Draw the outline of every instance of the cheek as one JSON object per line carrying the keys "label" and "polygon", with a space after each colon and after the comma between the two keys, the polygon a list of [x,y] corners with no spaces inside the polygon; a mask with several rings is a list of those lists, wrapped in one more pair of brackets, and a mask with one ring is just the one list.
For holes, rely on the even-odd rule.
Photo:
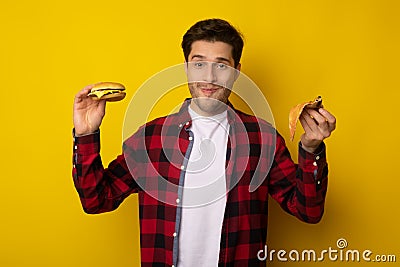
{"label": "cheek", "polygon": [[232,89],[233,84],[235,80],[235,77],[233,72],[224,72],[226,73],[221,73],[217,76],[218,78],[218,83],[221,85],[230,89]]}
{"label": "cheek", "polygon": [[221,94],[221,98],[225,100],[227,100],[231,93],[231,90],[225,88],[225,90],[224,88]]}
{"label": "cheek", "polygon": [[198,77],[199,75],[191,71],[188,71],[187,75],[188,81],[189,83],[193,83],[194,82],[199,81],[199,77]]}
{"label": "cheek", "polygon": [[188,85],[190,94],[193,96],[196,96],[196,84],[194,83],[189,83]]}
{"label": "cheek", "polygon": [[219,80],[223,81],[227,81],[231,79],[231,76],[229,72],[223,72],[218,75],[217,76]]}

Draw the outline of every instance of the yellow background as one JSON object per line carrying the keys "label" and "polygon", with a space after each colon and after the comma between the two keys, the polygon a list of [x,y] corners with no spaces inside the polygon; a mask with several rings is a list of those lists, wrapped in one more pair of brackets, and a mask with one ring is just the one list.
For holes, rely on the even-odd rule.
{"label": "yellow background", "polygon": [[[399,29],[400,25],[398,1],[335,0],[319,1],[139,1],[18,1],[4,0],[0,7],[1,121],[0,266],[139,266],[139,254],[137,200],[135,196],[128,198],[116,212],[93,216],[83,213],[71,179],[72,127],[72,104],[75,93],[87,84],[103,80],[120,81],[128,87],[128,98],[123,102],[109,104],[102,128],[102,156],[105,164],[121,152],[122,126],[125,111],[134,92],[147,78],[164,68],[184,61],[179,43],[186,29],[199,19],[218,17],[229,20],[244,33],[246,41],[241,69],[261,87],[271,106],[278,129],[288,140],[287,115],[291,106],[319,95],[323,95],[325,105],[338,119],[337,129],[327,142],[330,177],[325,216],[318,225],[306,225],[287,215],[275,203],[271,204],[268,246],[272,249],[310,249],[321,250],[336,246],[337,238],[346,238],[350,249],[370,249],[376,254],[396,254],[400,262],[399,199],[399,96]],[[374,266],[378,264],[330,262],[326,260],[312,266]],[[308,266],[312,263],[282,263],[275,261],[268,266]],[[298,134],[296,142],[287,144],[296,159]],[[387,263],[378,266],[397,266]]]}

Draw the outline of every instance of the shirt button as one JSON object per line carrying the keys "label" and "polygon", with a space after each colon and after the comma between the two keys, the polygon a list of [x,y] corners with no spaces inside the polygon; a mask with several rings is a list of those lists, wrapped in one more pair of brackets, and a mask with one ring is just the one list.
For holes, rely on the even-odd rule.
{"label": "shirt button", "polygon": [[184,170],[185,166],[183,164],[181,167],[181,170]]}
{"label": "shirt button", "polygon": [[187,123],[184,125],[188,126],[189,124],[189,122],[185,122]]}
{"label": "shirt button", "polygon": [[318,186],[321,182],[319,179],[317,182]]}
{"label": "shirt button", "polygon": [[181,128],[183,125],[184,124],[179,124],[179,128]]}
{"label": "shirt button", "polygon": [[76,168],[75,164],[74,163],[73,168]]}
{"label": "shirt button", "polygon": [[175,231],[173,234],[173,237],[176,237],[177,235],[177,233]]}
{"label": "shirt button", "polygon": [[178,197],[176,200],[176,203],[179,203],[180,201],[180,199]]}
{"label": "shirt button", "polygon": [[175,267],[173,264],[171,267]]}
{"label": "shirt button", "polygon": [[193,137],[189,136],[191,137],[187,138],[191,141],[192,139],[193,141]]}
{"label": "shirt button", "polygon": [[76,144],[74,147],[75,151],[77,148]]}
{"label": "shirt button", "polygon": [[316,156],[316,160],[319,160],[320,158],[320,156]]}
{"label": "shirt button", "polygon": [[313,162],[313,166],[317,166],[317,162]]}

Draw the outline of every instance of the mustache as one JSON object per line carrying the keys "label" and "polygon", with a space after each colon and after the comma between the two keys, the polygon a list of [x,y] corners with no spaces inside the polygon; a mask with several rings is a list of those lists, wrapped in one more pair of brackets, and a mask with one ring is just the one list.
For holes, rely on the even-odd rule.
{"label": "mustache", "polygon": [[189,84],[193,85],[197,88],[208,90],[216,90],[225,88],[229,89],[231,89],[227,87],[226,83],[220,84],[221,83],[216,83],[198,82],[190,82]]}

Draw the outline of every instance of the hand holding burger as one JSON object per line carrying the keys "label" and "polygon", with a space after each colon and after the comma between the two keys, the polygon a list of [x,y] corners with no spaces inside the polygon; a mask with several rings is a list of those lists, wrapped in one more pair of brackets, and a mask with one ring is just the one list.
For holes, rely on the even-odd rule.
{"label": "hand holding burger", "polygon": [[110,82],[103,82],[87,86],[76,94],[74,102],[73,117],[75,136],[79,136],[91,134],[98,130],[105,114],[105,107],[106,101],[120,101],[125,97],[126,93],[124,92],[125,88],[122,84]]}

